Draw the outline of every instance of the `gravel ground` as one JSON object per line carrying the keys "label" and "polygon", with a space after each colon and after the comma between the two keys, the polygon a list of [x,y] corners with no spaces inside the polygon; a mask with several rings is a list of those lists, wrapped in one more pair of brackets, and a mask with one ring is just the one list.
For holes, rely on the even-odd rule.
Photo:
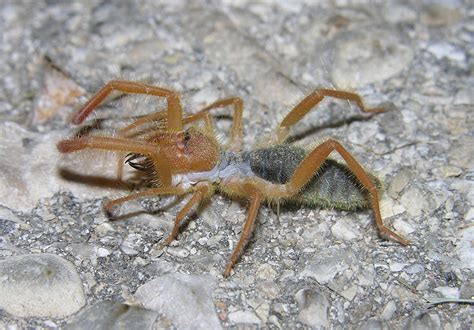
{"label": "gravel ground", "polygon": [[[266,327],[275,328],[469,329],[472,325],[473,305],[456,303],[432,305],[433,299],[472,299],[474,295],[474,159],[473,90],[474,8],[469,1],[369,1],[331,1],[326,3],[271,1],[264,4],[251,1],[175,1],[171,4],[124,1],[59,2],[55,1],[4,1],[0,6],[0,64],[0,329],[39,328],[188,328]],[[164,251],[161,246],[183,201],[157,198],[124,204],[116,221],[111,222],[100,207],[105,196],[122,196],[130,190],[114,180],[115,156],[91,151],[65,157],[56,152],[55,143],[77,131],[69,121],[70,114],[108,80],[120,78],[144,81],[175,89],[182,94],[184,106],[191,112],[222,97],[239,96],[244,100],[245,150],[249,150],[265,137],[301,97],[316,87],[341,88],[359,92],[369,105],[387,104],[393,110],[373,116],[363,115],[353,103],[329,100],[312,112],[292,131],[297,144],[310,145],[329,137],[337,138],[372,172],[384,181],[382,208],[385,223],[414,242],[407,247],[379,238],[371,211],[348,212],[300,207],[283,208],[279,217],[273,207],[262,207],[252,240],[227,280],[221,274],[240,233],[246,210],[245,204],[216,195],[190,219],[178,238]],[[128,118],[160,109],[165,103],[148,97],[115,97],[95,114],[107,133],[125,125]],[[223,136],[228,132],[229,121],[224,118],[218,124]]]}

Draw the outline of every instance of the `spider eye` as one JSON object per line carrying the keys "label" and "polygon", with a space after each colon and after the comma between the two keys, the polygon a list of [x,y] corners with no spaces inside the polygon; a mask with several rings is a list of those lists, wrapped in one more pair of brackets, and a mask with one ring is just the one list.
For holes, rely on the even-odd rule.
{"label": "spider eye", "polygon": [[184,135],[184,137],[185,141],[189,141],[191,139],[191,135],[187,130]]}

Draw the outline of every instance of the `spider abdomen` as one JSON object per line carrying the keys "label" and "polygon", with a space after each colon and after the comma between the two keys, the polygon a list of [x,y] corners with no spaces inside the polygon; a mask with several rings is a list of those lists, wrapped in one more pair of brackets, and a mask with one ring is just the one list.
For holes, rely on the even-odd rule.
{"label": "spider abdomen", "polygon": [[[305,205],[312,206],[318,206],[326,208],[333,208],[341,210],[345,210],[364,209],[369,207],[370,200],[368,192],[357,179],[347,166],[328,158],[318,172],[295,198],[295,200]],[[381,187],[381,181],[374,176],[369,174],[370,177],[379,191]]]}
{"label": "spider abdomen", "polygon": [[[288,199],[290,201],[313,207],[333,208],[343,210],[350,210],[367,208],[370,202],[368,193],[347,166],[331,159],[327,159],[313,177],[298,194]],[[252,171],[256,176],[276,184],[285,184],[290,180],[296,169],[306,156],[307,152],[303,148],[290,145],[280,145],[258,149],[245,155],[249,162]],[[369,175],[377,187],[381,188],[381,181],[372,175]]]}
{"label": "spider abdomen", "polygon": [[297,167],[306,156],[306,151],[303,149],[296,146],[286,145],[279,145],[255,150],[245,155],[248,158],[252,172],[259,177],[276,184],[284,184],[288,182],[293,174]]}

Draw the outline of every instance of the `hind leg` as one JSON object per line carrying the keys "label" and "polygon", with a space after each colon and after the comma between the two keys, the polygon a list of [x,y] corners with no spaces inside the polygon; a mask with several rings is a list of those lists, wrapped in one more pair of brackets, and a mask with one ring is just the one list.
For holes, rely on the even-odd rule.
{"label": "hind leg", "polygon": [[403,245],[408,245],[410,242],[385,226],[382,219],[380,211],[378,190],[371,178],[353,156],[336,140],[331,139],[318,146],[309,153],[303,161],[299,164],[289,182],[285,184],[272,184],[262,180],[255,183],[258,189],[265,192],[268,197],[277,200],[277,199],[288,198],[297,194],[304,186],[311,179],[331,153],[334,151],[338,152],[344,159],[348,167],[353,173],[362,186],[367,190],[370,198],[370,203],[374,213],[376,225],[381,233],[392,238]]}

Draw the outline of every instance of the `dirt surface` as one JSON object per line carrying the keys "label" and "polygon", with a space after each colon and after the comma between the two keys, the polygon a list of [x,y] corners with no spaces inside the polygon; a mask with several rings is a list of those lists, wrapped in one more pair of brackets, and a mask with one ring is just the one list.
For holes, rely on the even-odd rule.
{"label": "dirt surface", "polygon": [[[0,6],[0,50],[0,317],[0,328],[80,328],[121,326],[129,329],[261,327],[278,328],[469,329],[472,325],[474,286],[474,168],[473,79],[474,8],[469,1],[390,1],[382,5],[367,1],[292,2],[175,1],[171,4],[129,1],[35,2],[5,1]],[[319,87],[343,89],[359,93],[369,107],[382,105],[391,111],[375,115],[363,114],[356,104],[341,100],[325,100],[291,131],[293,143],[309,148],[330,137],[338,139],[368,171],[383,180],[382,214],[386,225],[413,242],[406,247],[379,237],[371,210],[352,212],[293,206],[283,207],[278,215],[275,207],[262,207],[252,239],[228,279],[221,275],[242,230],[247,204],[217,195],[191,215],[176,241],[163,250],[162,245],[186,199],[154,198],[131,202],[120,207],[113,222],[101,207],[104,197],[118,197],[144,187],[131,182],[134,173],[127,169],[127,185],[116,181],[116,156],[90,151],[65,156],[58,153],[55,143],[78,132],[69,116],[105,83],[113,79],[129,79],[171,88],[180,93],[185,110],[192,113],[222,97],[237,96],[244,100],[244,151],[261,145],[288,111],[304,96]],[[149,97],[115,95],[90,118],[101,124],[90,133],[111,136],[134,117],[165,108],[165,101]],[[223,116],[216,127],[225,142],[231,122]],[[453,299],[455,303],[431,304],[439,299]]]}

